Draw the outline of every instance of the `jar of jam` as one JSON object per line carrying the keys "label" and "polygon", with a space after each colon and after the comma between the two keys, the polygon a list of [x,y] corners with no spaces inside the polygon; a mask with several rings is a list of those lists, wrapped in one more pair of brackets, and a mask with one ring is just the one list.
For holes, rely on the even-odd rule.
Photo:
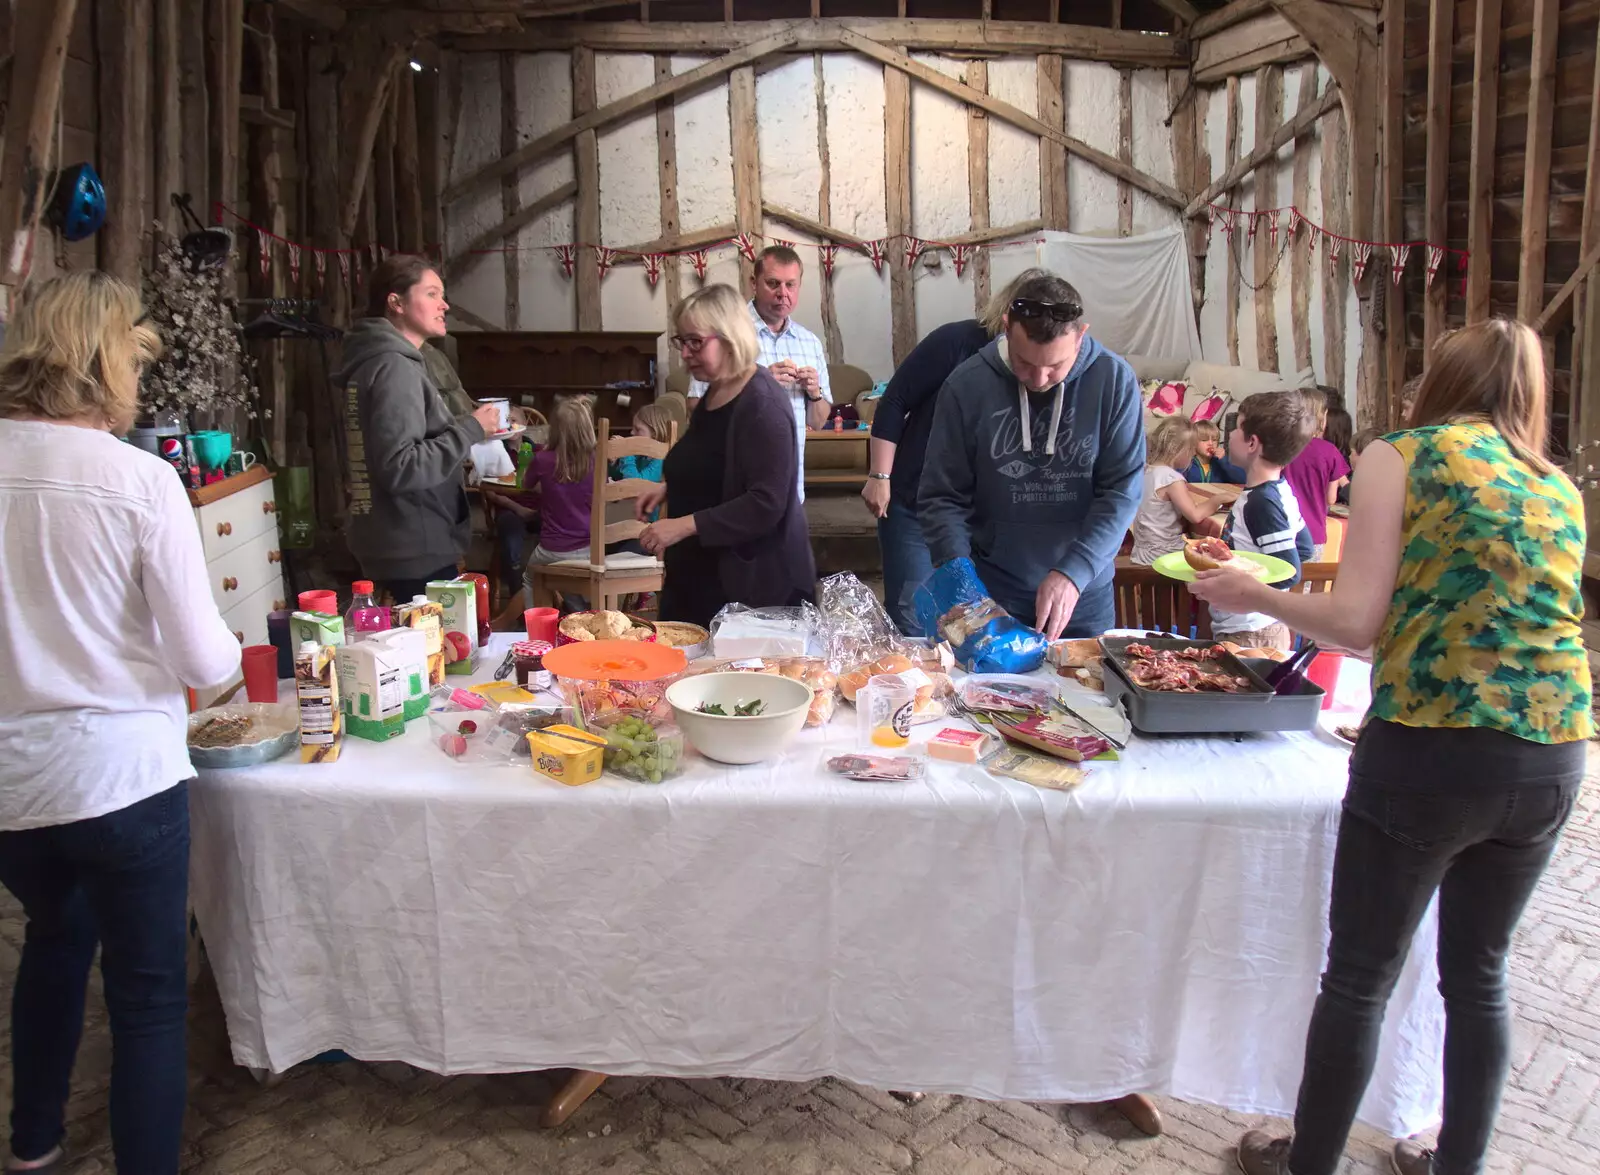
{"label": "jar of jam", "polygon": [[524,641],[513,644],[512,655],[515,675],[518,686],[531,691],[545,690],[551,688],[552,676],[544,667],[542,658],[554,647],[547,641]]}

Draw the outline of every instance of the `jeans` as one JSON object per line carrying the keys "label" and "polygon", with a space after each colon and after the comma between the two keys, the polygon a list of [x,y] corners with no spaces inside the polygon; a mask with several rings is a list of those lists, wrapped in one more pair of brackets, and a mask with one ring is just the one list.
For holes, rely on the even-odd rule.
{"label": "jeans", "polygon": [[1581,783],[1585,759],[1584,742],[1544,746],[1488,729],[1421,729],[1375,720],[1368,723],[1355,749],[1337,842],[1330,907],[1330,947],[1310,1027],[1289,1168],[1293,1175],[1334,1175],[1374,1064],[1385,1007],[1405,961],[1414,932],[1436,890],[1439,895],[1438,967],[1446,1014],[1443,1123],[1432,1167],[1434,1175],[1479,1175],[1496,1118],[1509,1062],[1510,1022],[1505,970],[1513,932],[1554,850]]}
{"label": "jeans", "polygon": [[500,506],[495,513],[495,531],[496,547],[495,556],[498,560],[498,572],[501,582],[509,586],[520,583],[525,560],[524,554],[527,538],[530,533],[536,536],[539,532],[539,519],[527,520],[508,508]]}
{"label": "jeans", "polygon": [[932,574],[933,568],[917,512],[891,499],[886,516],[877,521],[883,565],[885,606],[890,617],[900,631],[908,636],[917,637],[924,635],[916,616],[914,597],[916,591]]}
{"label": "jeans", "polygon": [[24,1161],[43,1157],[63,1140],[65,1106],[84,1019],[86,986],[98,936],[105,996],[112,1036],[110,1127],[117,1170],[130,1175],[170,1175],[178,1171],[187,1082],[186,912],[190,835],[187,783],[181,784],[116,812],[69,824],[0,833],[0,881],[22,904],[26,917],[25,942],[13,990],[12,1023],[14,1083],[11,1134],[12,1154]]}

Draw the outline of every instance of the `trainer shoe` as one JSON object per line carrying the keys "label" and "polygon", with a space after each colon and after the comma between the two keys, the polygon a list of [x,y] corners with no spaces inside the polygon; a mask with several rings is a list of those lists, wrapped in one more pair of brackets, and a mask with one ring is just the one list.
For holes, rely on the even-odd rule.
{"label": "trainer shoe", "polygon": [[1288,1159],[1292,1140],[1287,1136],[1276,1136],[1264,1130],[1251,1130],[1241,1137],[1237,1149],[1237,1163],[1243,1175],[1289,1175]]}
{"label": "trainer shoe", "polygon": [[1407,1139],[1396,1142],[1391,1155],[1391,1165],[1395,1175],[1431,1175],[1434,1151],[1413,1139]]}

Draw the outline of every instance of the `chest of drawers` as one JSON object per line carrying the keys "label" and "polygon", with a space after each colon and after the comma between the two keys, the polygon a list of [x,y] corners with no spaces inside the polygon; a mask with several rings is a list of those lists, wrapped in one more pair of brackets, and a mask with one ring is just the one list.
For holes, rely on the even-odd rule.
{"label": "chest of drawers", "polygon": [[[259,465],[243,473],[189,493],[201,539],[213,598],[225,622],[244,646],[267,643],[267,615],[287,606],[272,472]],[[208,691],[196,699],[202,706],[220,691]]]}

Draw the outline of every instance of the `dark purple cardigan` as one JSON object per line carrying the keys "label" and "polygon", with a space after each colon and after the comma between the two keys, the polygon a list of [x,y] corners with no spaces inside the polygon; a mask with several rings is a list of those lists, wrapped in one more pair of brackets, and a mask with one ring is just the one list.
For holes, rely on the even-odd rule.
{"label": "dark purple cardigan", "polygon": [[816,576],[806,517],[797,490],[799,455],[791,397],[763,367],[759,367],[729,406],[728,461],[723,474],[722,503],[694,514],[699,540],[705,548],[718,551],[720,578],[728,600],[752,607],[781,606],[790,603],[797,592],[812,593]]}

